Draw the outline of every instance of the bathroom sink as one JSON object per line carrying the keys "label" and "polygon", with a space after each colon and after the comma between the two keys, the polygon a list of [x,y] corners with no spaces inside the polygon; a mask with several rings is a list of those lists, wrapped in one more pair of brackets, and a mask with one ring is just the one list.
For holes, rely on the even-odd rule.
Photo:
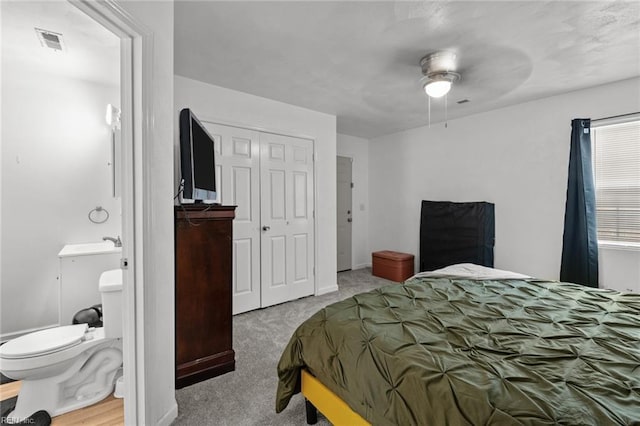
{"label": "bathroom sink", "polygon": [[58,257],[62,258],[64,257],[79,256],[100,254],[113,253],[122,253],[122,247],[115,247],[111,241],[105,241],[103,242],[72,244],[65,245],[58,254]]}

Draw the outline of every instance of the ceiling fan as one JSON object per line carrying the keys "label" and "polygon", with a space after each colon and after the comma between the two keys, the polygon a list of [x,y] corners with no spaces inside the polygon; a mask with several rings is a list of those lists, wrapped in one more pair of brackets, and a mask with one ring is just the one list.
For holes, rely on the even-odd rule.
{"label": "ceiling fan", "polygon": [[422,85],[425,92],[430,98],[439,98],[446,95],[450,91],[452,84],[460,79],[460,74],[456,73],[457,66],[455,53],[450,51],[442,51],[429,54],[425,56],[420,60],[420,64],[423,76],[421,80]]}

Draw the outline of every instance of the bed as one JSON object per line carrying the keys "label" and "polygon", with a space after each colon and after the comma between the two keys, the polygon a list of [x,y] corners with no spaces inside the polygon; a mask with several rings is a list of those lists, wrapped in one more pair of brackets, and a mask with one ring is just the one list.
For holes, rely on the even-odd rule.
{"label": "bed", "polygon": [[[322,402],[320,411],[334,410],[327,418],[336,424],[412,425],[533,424],[627,425],[640,423],[640,295],[588,288],[573,284],[539,280],[518,274],[470,265],[461,265],[415,276],[402,285],[390,285],[328,305],[299,326],[286,347],[278,365],[279,379],[275,411],[283,411],[294,394],[310,392],[314,401]],[[308,405],[308,421],[313,421],[313,407]]]}

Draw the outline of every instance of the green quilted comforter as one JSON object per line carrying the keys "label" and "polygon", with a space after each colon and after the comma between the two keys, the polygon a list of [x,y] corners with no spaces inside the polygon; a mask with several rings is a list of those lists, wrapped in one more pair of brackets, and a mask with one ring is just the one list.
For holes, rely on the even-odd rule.
{"label": "green quilted comforter", "polygon": [[531,280],[502,280],[482,281],[448,278],[409,279],[404,285],[391,285],[332,304],[316,313],[298,328],[285,349],[278,366],[279,381],[276,399],[276,411],[281,412],[299,389],[300,369],[306,368],[359,414],[375,425],[430,425],[533,424],[537,425],[576,424],[585,425],[640,424],[640,295],[593,289],[572,284]]}

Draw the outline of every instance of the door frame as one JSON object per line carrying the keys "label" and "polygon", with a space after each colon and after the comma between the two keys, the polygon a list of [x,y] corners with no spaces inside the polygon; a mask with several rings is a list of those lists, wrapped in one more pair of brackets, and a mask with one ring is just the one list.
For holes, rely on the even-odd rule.
{"label": "door frame", "polygon": [[151,222],[150,209],[142,209],[151,190],[150,167],[149,160],[144,155],[151,143],[153,124],[153,112],[151,107],[153,50],[153,33],[112,0],[97,2],[89,0],[67,0],[73,5],[121,39],[120,50],[121,63],[120,67],[122,160],[122,205],[123,307],[123,366],[125,373],[124,424],[146,424],[144,349],[144,247],[148,244],[150,232],[143,224]]}
{"label": "door frame", "polygon": [[317,158],[317,148],[316,137],[296,132],[253,125],[212,117],[205,114],[198,118],[203,122],[218,125],[241,128],[259,132],[262,132],[291,137],[310,140],[313,147],[313,176],[314,180],[313,187],[313,219],[314,223],[313,227],[314,231],[314,296],[322,294],[318,292],[319,279],[317,279],[318,251],[318,224],[317,211],[318,201]]}

